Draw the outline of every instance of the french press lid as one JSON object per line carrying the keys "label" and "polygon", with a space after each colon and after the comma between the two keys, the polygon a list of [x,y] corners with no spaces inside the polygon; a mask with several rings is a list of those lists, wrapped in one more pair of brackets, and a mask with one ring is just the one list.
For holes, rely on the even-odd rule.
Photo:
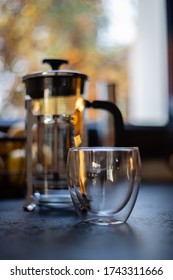
{"label": "french press lid", "polygon": [[27,75],[23,77],[23,82],[25,83],[26,91],[27,95],[31,96],[33,99],[37,99],[44,98],[45,91],[48,92],[50,96],[61,96],[82,95],[84,92],[84,88],[85,82],[88,78],[88,76],[82,73],[71,70],[59,70],[59,67],[63,64],[68,64],[68,60],[56,59],[45,59],[41,62],[47,63],[51,66],[52,70],[48,70],[40,72],[35,72]]}

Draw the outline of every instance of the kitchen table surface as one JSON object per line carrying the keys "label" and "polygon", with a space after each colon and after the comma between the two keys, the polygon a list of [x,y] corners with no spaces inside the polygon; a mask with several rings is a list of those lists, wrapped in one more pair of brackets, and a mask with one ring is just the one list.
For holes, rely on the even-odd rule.
{"label": "kitchen table surface", "polygon": [[25,260],[35,260],[40,259],[51,260],[71,260],[75,259],[86,260],[99,260],[103,259],[108,260],[124,259],[131,260],[155,259],[156,260],[173,259],[173,183],[142,183],[136,204],[126,224],[110,226],[101,226],[82,223],[77,216],[73,207],[66,209],[43,209],[38,207],[32,212],[27,212],[23,210],[24,198],[16,199],[6,199],[0,200],[0,260]]}

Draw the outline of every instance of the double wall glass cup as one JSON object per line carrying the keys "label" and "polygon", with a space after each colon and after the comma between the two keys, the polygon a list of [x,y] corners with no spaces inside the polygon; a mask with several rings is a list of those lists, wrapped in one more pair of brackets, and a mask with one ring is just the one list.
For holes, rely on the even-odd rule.
{"label": "double wall glass cup", "polygon": [[68,153],[67,164],[67,170],[68,184],[72,200],[77,213],[81,219],[83,221],[95,224],[105,225],[114,224],[120,224],[127,221],[135,204],[138,193],[140,182],[141,163],[139,151],[138,147],[92,147],[86,148],[80,147],[78,148],[70,148]]}

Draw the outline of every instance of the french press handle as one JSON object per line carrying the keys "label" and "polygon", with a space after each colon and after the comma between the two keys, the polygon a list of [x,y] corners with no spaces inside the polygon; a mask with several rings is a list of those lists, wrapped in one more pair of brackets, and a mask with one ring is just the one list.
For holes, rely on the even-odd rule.
{"label": "french press handle", "polygon": [[114,132],[115,138],[114,136],[115,141],[114,145],[117,146],[123,146],[124,140],[125,129],[124,128],[124,124],[123,120],[122,115],[119,109],[116,105],[111,102],[107,101],[95,100],[97,101],[90,102],[87,100],[85,100],[85,106],[86,108],[103,109],[108,111],[113,115],[114,121]]}

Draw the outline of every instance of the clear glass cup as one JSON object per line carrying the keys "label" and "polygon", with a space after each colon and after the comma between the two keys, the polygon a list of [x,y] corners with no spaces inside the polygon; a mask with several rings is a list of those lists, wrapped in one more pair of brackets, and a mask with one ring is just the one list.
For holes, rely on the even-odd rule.
{"label": "clear glass cup", "polygon": [[70,148],[68,153],[67,164],[67,176],[68,184],[72,200],[78,215],[81,219],[83,221],[95,224],[105,225],[114,224],[120,224],[126,222],[135,204],[139,189],[141,174],[141,164],[140,155],[138,147],[79,147],[77,148]]}

